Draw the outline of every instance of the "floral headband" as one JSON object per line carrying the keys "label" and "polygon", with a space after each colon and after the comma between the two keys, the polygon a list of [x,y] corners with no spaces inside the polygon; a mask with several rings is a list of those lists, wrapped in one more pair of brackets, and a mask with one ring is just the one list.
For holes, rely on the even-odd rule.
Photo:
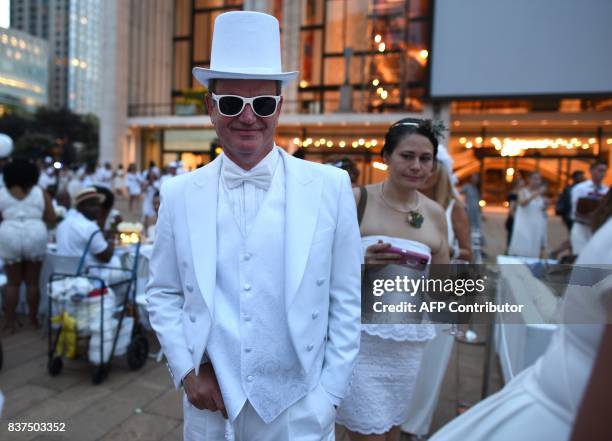
{"label": "floral headband", "polygon": [[448,131],[444,124],[441,120],[436,120],[426,119],[419,122],[399,122],[391,126],[391,129],[401,126],[409,126],[420,127],[426,130],[431,132],[438,140],[443,136],[443,132]]}

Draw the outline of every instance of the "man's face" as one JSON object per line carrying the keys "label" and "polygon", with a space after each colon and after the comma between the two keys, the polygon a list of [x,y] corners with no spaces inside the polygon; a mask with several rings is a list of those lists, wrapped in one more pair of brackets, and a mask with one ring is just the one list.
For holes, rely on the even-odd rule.
{"label": "man's face", "polygon": [[89,199],[82,202],[77,206],[77,210],[83,214],[86,218],[93,221],[97,220],[100,214],[101,210],[101,205],[99,201],[95,199]]}
{"label": "man's face", "polygon": [[584,173],[578,173],[574,175],[574,183],[579,183],[584,181],[585,179]]}
{"label": "man's face", "polygon": [[607,166],[604,164],[599,164],[590,169],[592,181],[597,184],[600,184],[605,176],[607,171]]}
{"label": "man's face", "polygon": [[[272,148],[274,144],[274,135],[277,126],[282,104],[282,98],[277,107],[276,113],[269,117],[261,117],[255,114],[250,105],[246,104],[241,113],[234,117],[227,117],[220,114],[216,103],[212,100],[212,96],[207,96],[206,101],[209,113],[222,147],[229,158],[243,168],[248,170],[257,164]],[[263,95],[276,95],[276,82],[267,80],[216,80],[215,85],[215,95],[236,95],[244,97],[251,97]]]}

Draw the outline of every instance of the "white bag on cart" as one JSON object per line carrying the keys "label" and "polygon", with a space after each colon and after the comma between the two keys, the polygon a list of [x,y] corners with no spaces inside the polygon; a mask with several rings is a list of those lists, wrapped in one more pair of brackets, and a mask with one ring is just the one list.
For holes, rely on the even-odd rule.
{"label": "white bag on cart", "polygon": [[[109,362],[112,346],[117,329],[118,323],[118,319],[113,319],[108,328],[105,327],[103,338],[101,336],[99,327],[91,327],[91,338],[89,344],[89,349],[88,356],[90,361],[94,364],[100,364],[101,357],[100,350],[101,341],[103,344],[103,363]],[[115,356],[123,355],[127,352],[127,348],[130,342],[134,321],[134,317],[124,317],[115,349]]]}
{"label": "white bag on cart", "polygon": [[[52,304],[51,318],[65,312],[76,319],[77,331],[80,336],[88,336],[93,328],[100,329],[102,318],[104,319],[104,328],[108,330],[112,325],[113,316],[116,310],[116,302],[113,290],[107,287],[102,295],[99,291],[99,283],[84,277],[68,277],[51,282],[49,293]],[[92,296],[93,292],[97,295]]]}

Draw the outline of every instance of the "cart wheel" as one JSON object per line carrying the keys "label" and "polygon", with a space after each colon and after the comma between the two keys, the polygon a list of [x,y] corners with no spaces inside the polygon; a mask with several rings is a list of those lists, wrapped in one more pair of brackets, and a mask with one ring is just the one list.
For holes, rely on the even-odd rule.
{"label": "cart wheel", "polygon": [[98,385],[102,383],[106,377],[107,375],[107,370],[105,366],[106,365],[98,365],[100,366],[96,366],[93,372],[92,377],[92,382],[94,385]]}
{"label": "cart wheel", "polygon": [[144,335],[136,335],[131,342],[128,347],[127,352],[127,360],[129,367],[133,370],[137,370],[141,368],[145,363],[147,359],[149,351],[149,346],[148,341]]}
{"label": "cart wheel", "polygon": [[61,357],[55,356],[50,360],[49,360],[47,368],[48,368],[48,371],[51,376],[56,376],[60,374],[62,370],[63,366],[63,361]]}

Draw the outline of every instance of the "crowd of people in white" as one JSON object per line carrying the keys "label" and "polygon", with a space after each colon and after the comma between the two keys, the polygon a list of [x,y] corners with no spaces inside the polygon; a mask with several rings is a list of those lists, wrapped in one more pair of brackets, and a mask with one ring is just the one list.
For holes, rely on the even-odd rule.
{"label": "crowd of people in white", "polygon": [[49,192],[54,198],[54,207],[61,217],[61,209],[57,209],[61,203],[62,197],[68,196],[73,200],[76,194],[82,189],[96,186],[105,188],[113,192],[116,197],[129,199],[129,211],[133,214],[142,212],[142,221],[147,222],[147,218],[154,216],[153,199],[159,192],[162,183],[174,176],[187,172],[181,161],[172,162],[160,169],[153,160],[148,167],[138,171],[137,165],[131,162],[126,169],[123,164],[118,164],[115,168],[108,162],[101,164],[81,164],[71,167],[67,167],[58,162],[54,162],[51,157],[47,157],[40,165],[40,177],[37,185]]}

